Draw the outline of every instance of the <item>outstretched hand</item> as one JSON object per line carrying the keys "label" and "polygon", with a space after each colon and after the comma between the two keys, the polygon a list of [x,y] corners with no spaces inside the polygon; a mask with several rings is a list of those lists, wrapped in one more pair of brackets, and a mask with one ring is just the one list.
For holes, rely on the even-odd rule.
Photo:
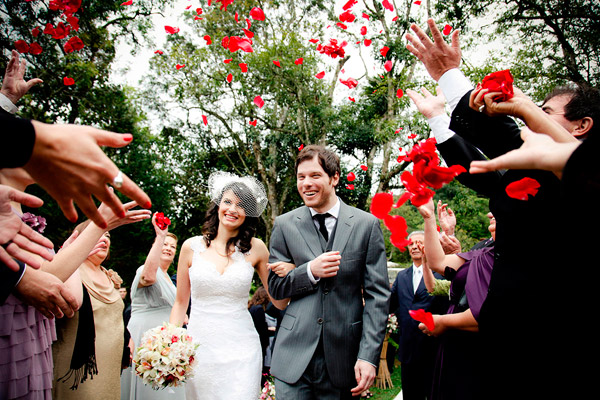
{"label": "outstretched hand", "polygon": [[472,161],[470,168],[469,173],[483,173],[503,169],[538,169],[556,172],[561,172],[572,153],[582,142],[574,142],[558,143],[548,136],[544,134],[537,134],[525,127],[521,132],[521,137],[524,142],[520,148],[506,153],[494,159],[487,161]]}
{"label": "outstretched hand", "polygon": [[0,261],[12,270],[19,271],[19,266],[13,257],[25,263],[33,268],[39,268],[41,265],[40,260],[32,255],[36,254],[49,261],[54,257],[47,250],[54,247],[52,242],[34,230],[23,222],[20,217],[13,212],[11,205],[12,201],[20,203],[29,207],[39,207],[43,204],[42,200],[36,197],[17,190],[5,185],[0,185]]}
{"label": "outstretched hand", "polygon": [[447,204],[442,204],[440,199],[437,204],[437,213],[440,226],[441,230],[448,235],[454,235],[455,231],[456,223],[456,217],[453,211],[449,208]]}
{"label": "outstretched hand", "polygon": [[478,89],[472,91],[469,101],[469,105],[473,110],[483,112],[487,115],[492,117],[501,116],[513,116],[521,118],[525,112],[525,108],[528,107],[537,108],[533,101],[517,88],[513,87],[514,96],[508,100],[502,101],[496,101],[493,99],[502,94],[501,92],[491,92],[487,89],[478,88]]}
{"label": "outstretched hand", "polygon": [[432,217],[435,218],[435,213],[433,199],[430,199],[428,202],[418,207],[418,210],[421,215],[424,219],[427,219]]}
{"label": "outstretched hand", "polygon": [[426,88],[421,88],[422,95],[411,89],[407,89],[406,92],[410,99],[413,101],[419,112],[429,119],[439,115],[445,114],[445,97],[439,85],[436,89],[437,95],[435,96],[430,93]]}
{"label": "outstretched hand", "polygon": [[[105,155],[100,146],[120,148],[128,144],[132,139],[131,134],[119,134],[101,130],[87,126],[71,125],[53,125],[32,121],[35,129],[36,139],[31,159],[24,167],[34,180],[48,192],[58,203],[66,217],[74,223],[78,218],[74,203],[94,222],[104,229],[108,225],[94,203],[92,195],[96,197],[111,208],[116,215],[121,216],[125,213],[120,200],[108,186],[119,173],[117,166]],[[150,198],[130,179],[124,175],[122,186],[116,189],[145,208],[151,208]]]}
{"label": "outstretched hand", "polygon": [[431,17],[427,22],[432,35],[433,42],[422,29],[415,24],[410,25],[416,36],[409,34],[405,35],[410,44],[405,47],[422,62],[430,75],[434,80],[438,81],[443,74],[449,70],[460,66],[461,58],[462,55],[459,42],[459,30],[456,30],[452,33],[450,45],[446,43],[441,33]]}
{"label": "outstretched hand", "polygon": [[0,93],[4,94],[14,105],[35,85],[43,82],[40,78],[35,78],[28,81],[23,80],[26,69],[26,60],[20,60],[19,54],[16,50],[12,50],[11,58],[7,66]]}

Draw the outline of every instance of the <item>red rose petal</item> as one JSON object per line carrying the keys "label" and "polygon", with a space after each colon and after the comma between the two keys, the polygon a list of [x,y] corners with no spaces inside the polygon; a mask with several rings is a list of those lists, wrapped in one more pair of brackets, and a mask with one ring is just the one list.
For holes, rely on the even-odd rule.
{"label": "red rose petal", "polygon": [[131,0],[127,0],[129,1],[126,1],[120,4],[122,6],[128,6],[133,4],[133,1]]}
{"label": "red rose petal", "polygon": [[392,22],[394,22],[398,20],[398,16],[395,16],[392,20]]}
{"label": "red rose petal", "polygon": [[363,34],[363,36],[367,34],[367,28],[366,26],[362,26],[360,32],[362,36]]}
{"label": "red rose petal", "polygon": [[427,312],[422,309],[417,309],[419,310],[409,310],[409,313],[411,317],[417,321],[422,322],[426,326],[429,331],[433,331],[435,327],[433,317],[431,313]]}
{"label": "red rose petal", "polygon": [[300,151],[302,151],[303,147],[304,149],[304,144],[301,144],[298,149]]}
{"label": "red rose petal", "polygon": [[356,79],[352,78],[350,78],[346,80],[344,80],[340,78],[340,82],[345,85],[350,89],[351,89],[355,88],[358,84],[358,82]]}
{"label": "red rose petal", "polygon": [[242,73],[246,73],[248,70],[247,64],[245,63],[240,63],[239,65]]}
{"label": "red rose petal", "polygon": [[325,71],[322,71],[318,73],[315,76],[316,78],[321,79],[325,76]]}
{"label": "red rose petal", "polygon": [[391,233],[405,237],[407,236],[407,224],[405,218],[399,215],[389,215],[389,214],[384,217],[384,222],[385,226],[389,229]]}
{"label": "red rose petal", "polygon": [[355,102],[355,98],[352,97],[348,97],[349,100],[353,102]]}
{"label": "red rose petal", "polygon": [[351,8],[356,4],[357,4],[357,0],[350,0],[343,6],[343,10],[347,10]]}
{"label": "red rose petal", "polygon": [[256,119],[252,121],[249,121],[249,124],[253,126],[256,126],[257,125],[257,121]]}
{"label": "red rose petal", "polygon": [[77,17],[70,15],[71,16],[67,16],[67,21],[73,30],[78,31],[79,29],[79,20]]}
{"label": "red rose petal", "polygon": [[534,179],[527,177],[520,180],[510,183],[506,188],[506,192],[509,197],[520,200],[526,201],[530,198],[527,196],[531,195],[532,197],[536,195],[540,186],[539,182]]}
{"label": "red rose petal", "polygon": [[347,180],[350,182],[354,181],[356,179],[356,175],[352,172],[349,172],[347,176]]}
{"label": "red rose petal", "polygon": [[421,0],[417,0],[413,3],[416,5],[421,5]]}
{"label": "red rose petal", "polygon": [[274,65],[278,66],[276,67],[281,67],[280,64],[280,62],[275,60],[273,61],[272,61]]}
{"label": "red rose petal", "polygon": [[397,92],[396,96],[399,98],[402,98],[404,94],[403,90],[402,89],[398,89]]}
{"label": "red rose petal", "polygon": [[163,51],[159,50],[157,50],[153,53],[156,54],[162,55],[163,53]]}
{"label": "red rose petal", "polygon": [[356,16],[349,10],[348,10],[341,14],[340,13],[339,19],[341,22],[345,22],[352,23],[356,18]]}
{"label": "red rose petal", "polygon": [[244,33],[247,38],[252,39],[254,37],[254,33],[247,29],[243,28],[242,29]]}
{"label": "red rose petal", "polygon": [[311,39],[308,41],[314,44],[318,43],[320,41],[317,39]]}
{"label": "red rose petal", "polygon": [[43,31],[44,34],[54,35],[55,30],[52,24],[48,23],[47,23]]}
{"label": "red rose petal", "polygon": [[446,24],[443,29],[442,33],[445,35],[449,35],[452,31],[452,26],[451,26],[447,24]]}
{"label": "red rose petal", "polygon": [[43,49],[42,48],[36,41],[29,46],[29,53],[33,55],[37,55],[41,54]]}
{"label": "red rose petal", "polygon": [[25,54],[29,52],[29,45],[23,40],[18,40],[14,42],[15,49],[20,53],[23,54]]}
{"label": "red rose petal", "polygon": [[204,37],[203,37],[206,42],[207,45],[211,45],[212,44],[212,40],[210,36],[211,35],[204,35]]}
{"label": "red rose petal", "polygon": [[40,33],[40,31],[39,27],[36,27],[32,29],[31,33],[33,37],[38,37]]}
{"label": "red rose petal", "polygon": [[176,69],[179,70],[185,67],[185,64],[176,64]]}
{"label": "red rose petal", "polygon": [[196,9],[196,13],[199,15],[201,15],[203,13],[203,9],[199,7]]}
{"label": "red rose petal", "polygon": [[488,75],[482,80],[481,85],[482,89],[487,89],[491,92],[500,92],[502,93],[494,97],[494,101],[504,101],[508,100],[514,96],[513,83],[514,80],[509,70],[503,70],[492,73]]}
{"label": "red rose petal", "polygon": [[[220,10],[223,11],[227,11],[227,7],[233,3],[235,1],[233,0],[215,0],[220,3],[221,3]],[[210,6],[210,1],[209,4]]]}
{"label": "red rose petal", "polygon": [[234,52],[238,50],[241,50],[245,52],[253,52],[252,44],[251,39],[245,37],[231,36],[228,41],[228,47],[230,52]]}
{"label": "red rose petal", "polygon": [[[170,219],[163,214],[162,212],[159,212],[155,214],[155,220],[157,225],[161,230],[165,230],[171,223]],[[172,339],[172,343],[177,341],[177,337],[175,335]]]}
{"label": "red rose petal", "polygon": [[227,59],[223,60],[223,63],[228,64],[234,59],[231,58],[229,59]]}
{"label": "red rose petal", "polygon": [[389,47],[385,46],[380,49],[380,53],[382,57],[386,57],[388,50],[389,52]]}
{"label": "red rose petal", "polygon": [[362,17],[368,20],[370,20],[370,16],[367,14],[363,12],[362,15]]}
{"label": "red rose petal", "polygon": [[254,99],[254,103],[260,108],[262,108],[264,105],[264,100],[260,97],[262,96],[256,96]]}
{"label": "red rose petal", "polygon": [[231,83],[233,78],[232,74],[230,72],[227,76],[226,81],[227,79],[227,82]]}
{"label": "red rose petal", "polygon": [[181,30],[177,27],[174,27],[166,25],[165,24],[164,28],[166,32],[166,33],[171,34],[175,34],[179,32]]}
{"label": "red rose petal", "polygon": [[365,165],[360,165],[360,167],[363,171],[367,171],[368,169],[369,168]]}
{"label": "red rose petal", "polygon": [[207,120],[207,116],[206,115],[202,115],[202,119],[205,126],[207,126],[208,122]]}
{"label": "red rose petal", "polygon": [[394,203],[393,196],[391,193],[376,193],[371,200],[370,211],[373,215],[379,219],[384,219],[389,213]]}
{"label": "red rose petal", "polygon": [[238,23],[239,23],[238,13],[236,10],[234,18],[237,24]]}
{"label": "red rose petal", "polygon": [[382,4],[383,6],[383,7],[392,12],[394,11],[393,5],[388,1],[390,0],[383,0]]}
{"label": "red rose petal", "polygon": [[346,187],[349,190],[354,190],[355,188],[354,184],[347,184]]}
{"label": "red rose petal", "polygon": [[250,15],[252,19],[262,21],[265,19],[265,15],[262,9],[258,7],[253,7],[250,11]]}
{"label": "red rose petal", "polygon": [[340,22],[337,22],[336,25],[342,29],[345,29],[343,30],[347,29],[347,25],[344,24]]}
{"label": "red rose petal", "polygon": [[184,8],[187,10],[188,10],[193,6],[189,5],[186,7]]}
{"label": "red rose petal", "polygon": [[66,86],[70,86],[74,84],[75,82],[73,78],[69,77],[64,77],[63,80],[63,84]]}
{"label": "red rose petal", "polygon": [[372,41],[373,40],[367,39],[364,40],[364,45],[367,47],[371,45]]}
{"label": "red rose petal", "polygon": [[297,65],[299,65],[303,64],[303,58],[298,58],[295,60],[295,64]]}
{"label": "red rose petal", "polygon": [[384,64],[384,68],[387,72],[391,71],[392,67],[392,62],[393,61],[389,60]]}

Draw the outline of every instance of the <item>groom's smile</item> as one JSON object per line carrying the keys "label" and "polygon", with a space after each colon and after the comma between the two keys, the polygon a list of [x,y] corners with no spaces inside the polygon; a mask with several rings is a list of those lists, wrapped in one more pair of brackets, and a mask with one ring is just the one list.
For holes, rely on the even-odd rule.
{"label": "groom's smile", "polygon": [[333,177],[328,176],[319,162],[316,156],[311,159],[303,161],[298,165],[297,172],[297,186],[299,193],[303,200],[306,206],[313,208],[318,212],[324,212],[330,209],[335,203],[337,199],[335,188],[339,180],[339,175],[337,174]]}

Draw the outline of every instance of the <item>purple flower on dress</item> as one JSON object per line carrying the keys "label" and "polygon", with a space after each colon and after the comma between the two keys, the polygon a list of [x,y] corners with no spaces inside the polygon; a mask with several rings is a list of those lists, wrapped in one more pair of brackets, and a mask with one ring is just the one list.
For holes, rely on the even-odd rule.
{"label": "purple flower on dress", "polygon": [[28,212],[23,214],[21,218],[23,222],[39,233],[43,233],[46,227],[46,219],[43,217],[34,215],[34,214]]}

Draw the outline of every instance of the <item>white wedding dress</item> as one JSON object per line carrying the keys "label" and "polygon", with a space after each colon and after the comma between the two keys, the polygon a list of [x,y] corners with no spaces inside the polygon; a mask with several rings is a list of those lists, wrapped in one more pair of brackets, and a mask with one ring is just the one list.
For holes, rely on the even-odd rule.
{"label": "white wedding dress", "polygon": [[221,275],[214,264],[205,259],[202,254],[206,249],[205,240],[199,236],[191,239],[191,248],[193,252],[192,264],[189,270],[192,304],[188,327],[188,332],[199,346],[196,351],[196,362],[193,378],[185,384],[187,400],[201,399],[214,400],[256,400],[260,393],[260,387],[262,367],[262,351],[258,335],[247,307],[249,292],[254,271],[253,266],[245,260],[245,256],[237,249],[231,257],[233,261]]}

